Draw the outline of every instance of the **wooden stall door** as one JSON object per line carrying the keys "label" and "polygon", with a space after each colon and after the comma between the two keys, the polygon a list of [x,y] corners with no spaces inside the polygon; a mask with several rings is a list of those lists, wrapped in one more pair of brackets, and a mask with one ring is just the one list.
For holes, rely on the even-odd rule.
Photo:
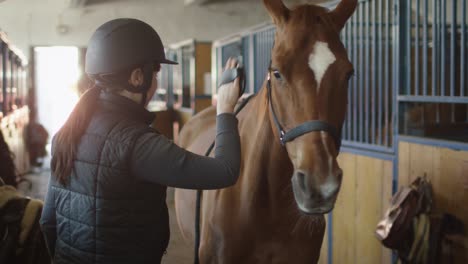
{"label": "wooden stall door", "polygon": [[332,259],[333,263],[360,264],[391,263],[391,255],[390,251],[384,248],[376,238],[374,233],[377,223],[382,217],[387,207],[391,197],[392,187],[392,162],[348,153],[341,153],[339,157],[339,163],[343,171],[343,180],[340,192],[333,213],[332,250],[333,254]]}
{"label": "wooden stall door", "polygon": [[198,43],[196,47],[195,56],[196,60],[195,71],[195,105],[194,112],[197,113],[212,105],[211,104],[211,96],[205,88],[205,86],[210,84],[205,83],[205,74],[209,74],[211,71],[211,43]]}

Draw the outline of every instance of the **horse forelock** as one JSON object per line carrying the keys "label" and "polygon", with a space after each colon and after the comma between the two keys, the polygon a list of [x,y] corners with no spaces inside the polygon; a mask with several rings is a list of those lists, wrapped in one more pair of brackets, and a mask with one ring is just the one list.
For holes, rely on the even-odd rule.
{"label": "horse forelock", "polygon": [[282,68],[283,74],[288,75],[286,71],[290,71],[291,67],[280,67],[283,65],[292,65],[299,62],[303,63],[303,66],[307,66],[310,54],[312,54],[315,48],[316,42],[320,42],[329,44],[330,50],[333,51],[333,47],[337,47],[336,43],[340,41],[339,34],[333,21],[327,9],[323,7],[314,5],[307,4],[305,5],[300,5],[290,11],[287,22],[277,27],[277,32],[275,38],[275,46],[272,55],[273,63],[278,67]]}
{"label": "horse forelock", "polygon": [[328,11],[326,8],[319,6],[308,4],[300,5],[291,10],[289,19],[289,23],[291,23],[295,26],[304,26],[306,27],[317,24],[323,24],[327,26],[333,27],[333,24],[328,15]]}

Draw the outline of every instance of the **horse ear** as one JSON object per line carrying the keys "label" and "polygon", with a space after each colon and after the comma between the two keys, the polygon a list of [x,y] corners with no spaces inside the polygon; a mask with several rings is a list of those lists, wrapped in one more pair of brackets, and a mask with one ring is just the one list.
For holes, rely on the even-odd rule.
{"label": "horse ear", "polygon": [[348,19],[351,17],[355,10],[357,5],[358,0],[341,0],[341,1],[338,5],[334,10],[330,12],[330,16],[331,15],[333,20],[337,26],[340,31],[345,25]]}
{"label": "horse ear", "polygon": [[276,25],[280,25],[287,21],[289,17],[290,10],[286,7],[282,1],[283,0],[263,0],[263,2],[268,12]]}

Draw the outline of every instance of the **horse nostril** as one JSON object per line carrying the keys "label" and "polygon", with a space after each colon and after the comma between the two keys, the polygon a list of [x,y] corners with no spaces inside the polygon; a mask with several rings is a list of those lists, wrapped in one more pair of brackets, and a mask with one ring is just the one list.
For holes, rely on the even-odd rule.
{"label": "horse nostril", "polygon": [[296,173],[297,181],[301,190],[304,191],[306,190],[305,181],[305,174],[303,172],[297,171]]}
{"label": "horse nostril", "polygon": [[336,188],[330,195],[330,197],[334,197],[338,195],[339,189],[340,188]]}
{"label": "horse nostril", "polygon": [[341,172],[337,174],[337,178],[339,182],[341,182],[343,177],[343,173],[341,170]]}

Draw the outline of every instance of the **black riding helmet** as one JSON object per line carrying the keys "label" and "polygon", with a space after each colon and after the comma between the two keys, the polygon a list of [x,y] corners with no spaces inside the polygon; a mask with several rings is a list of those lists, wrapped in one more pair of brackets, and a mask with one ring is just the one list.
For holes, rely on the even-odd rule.
{"label": "black riding helmet", "polygon": [[158,34],[151,26],[144,22],[136,19],[124,18],[120,18],[107,22],[99,27],[92,36],[89,42],[86,54],[85,72],[99,82],[104,82],[100,76],[112,74],[133,68],[142,67],[145,81],[141,87],[133,87],[130,85],[124,88],[132,92],[146,94],[151,85],[151,80],[153,72],[153,66],[155,63],[164,64],[179,64],[165,58],[164,46]]}

